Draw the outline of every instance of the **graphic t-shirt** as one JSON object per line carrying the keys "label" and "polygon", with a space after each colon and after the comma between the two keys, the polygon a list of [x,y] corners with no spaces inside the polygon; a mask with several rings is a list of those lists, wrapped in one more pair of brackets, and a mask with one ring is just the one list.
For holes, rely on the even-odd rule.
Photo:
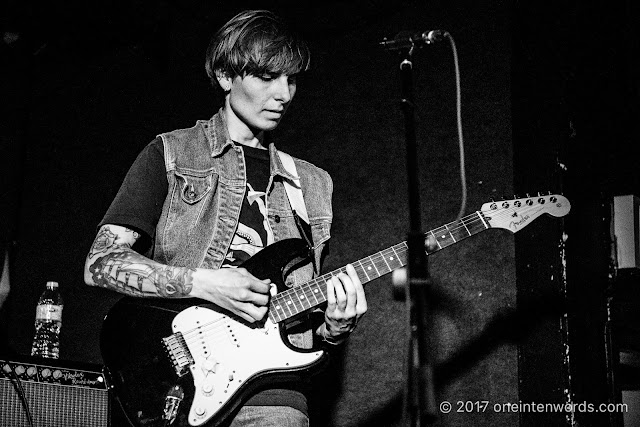
{"label": "graphic t-shirt", "polygon": [[247,173],[247,188],[241,211],[237,229],[222,267],[237,267],[260,250],[273,242],[273,235],[269,225],[266,207],[266,190],[270,174],[269,152],[267,150],[243,146]]}

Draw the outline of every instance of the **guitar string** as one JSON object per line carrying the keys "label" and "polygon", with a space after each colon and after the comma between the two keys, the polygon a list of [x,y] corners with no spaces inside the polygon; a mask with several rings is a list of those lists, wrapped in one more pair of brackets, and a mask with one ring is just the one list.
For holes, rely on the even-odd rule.
{"label": "guitar string", "polygon": [[[326,285],[326,281],[340,272],[346,273],[346,266],[320,276],[298,287],[290,289],[274,296],[270,304],[270,311],[275,308],[275,304],[288,307],[291,314],[277,321],[280,321],[291,317],[326,301],[326,296],[321,285]],[[486,219],[493,217],[500,218],[513,215],[512,208],[499,208],[495,210],[477,211],[456,221],[449,223],[425,233],[425,235],[430,233],[435,236],[435,232],[441,230],[451,235],[454,242],[458,241],[471,236],[469,226],[473,227],[482,224],[483,229],[492,227],[486,223]],[[399,259],[401,267],[405,262],[403,256],[409,251],[405,241],[404,242],[352,263],[356,267],[361,268],[367,281],[371,281],[364,267],[365,261],[369,261],[376,269],[377,278],[393,270],[383,256],[385,252],[389,253],[392,249]],[[225,319],[216,319],[216,320],[182,333],[186,341],[193,342],[199,339],[190,335],[205,333],[209,334],[212,330],[211,326]],[[467,229],[467,235],[456,241],[453,233],[463,229]],[[309,301],[311,295],[317,302],[305,307],[303,300]],[[291,298],[291,294],[298,294],[298,302],[302,308],[298,309],[294,298]],[[524,210],[534,209],[542,204],[523,206]],[[323,300],[318,301],[318,287]],[[291,312],[290,304],[294,306],[295,313]],[[441,239],[447,238],[445,233]],[[379,265],[384,273],[380,273]],[[212,326],[214,330],[220,326]],[[454,223],[454,227],[448,228]]]}
{"label": "guitar string", "polygon": [[229,338],[225,330],[224,325],[217,325],[215,324],[226,319],[218,319],[214,321],[206,323],[183,333],[183,337],[187,345],[195,343],[204,339],[211,340],[211,339],[220,341],[224,341]]}

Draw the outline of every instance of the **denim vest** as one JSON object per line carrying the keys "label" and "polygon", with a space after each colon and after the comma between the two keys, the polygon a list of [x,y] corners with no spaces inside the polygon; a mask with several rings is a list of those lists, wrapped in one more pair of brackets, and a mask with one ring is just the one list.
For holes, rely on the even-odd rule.
{"label": "denim vest", "polygon": [[[168,183],[168,190],[161,216],[156,228],[154,259],[162,264],[215,269],[220,268],[228,251],[238,224],[242,204],[246,190],[246,167],[242,146],[234,144],[228,136],[223,109],[207,121],[198,121],[194,127],[162,134]],[[293,158],[300,179],[310,224],[314,246],[315,263],[319,267],[323,248],[329,238],[332,218],[331,198],[333,187],[332,180],[327,172],[307,162]],[[300,236],[282,180],[291,180],[295,178],[286,171],[273,144],[269,144],[270,176],[266,192],[266,204],[269,224],[273,232],[275,241]],[[297,286],[310,280],[314,273],[313,263],[309,262],[289,275],[286,282],[287,286]],[[291,337],[292,344],[307,348],[311,345],[311,335],[306,333],[298,339]]]}

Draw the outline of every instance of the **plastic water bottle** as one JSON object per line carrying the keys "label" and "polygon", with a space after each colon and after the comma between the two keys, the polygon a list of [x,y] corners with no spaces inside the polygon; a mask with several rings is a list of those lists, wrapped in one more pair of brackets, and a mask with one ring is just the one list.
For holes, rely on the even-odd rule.
{"label": "plastic water bottle", "polygon": [[63,305],[63,301],[59,289],[58,283],[53,281],[46,282],[46,288],[40,297],[36,308],[35,327],[35,333],[32,348],[31,355],[46,358],[59,359],[59,336],[61,328],[61,324]]}

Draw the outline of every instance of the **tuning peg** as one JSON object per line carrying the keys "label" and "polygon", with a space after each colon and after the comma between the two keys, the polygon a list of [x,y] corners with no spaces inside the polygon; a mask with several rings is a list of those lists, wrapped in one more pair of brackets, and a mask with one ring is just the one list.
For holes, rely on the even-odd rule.
{"label": "tuning peg", "polygon": [[529,193],[525,193],[526,198],[530,198],[531,197]]}

